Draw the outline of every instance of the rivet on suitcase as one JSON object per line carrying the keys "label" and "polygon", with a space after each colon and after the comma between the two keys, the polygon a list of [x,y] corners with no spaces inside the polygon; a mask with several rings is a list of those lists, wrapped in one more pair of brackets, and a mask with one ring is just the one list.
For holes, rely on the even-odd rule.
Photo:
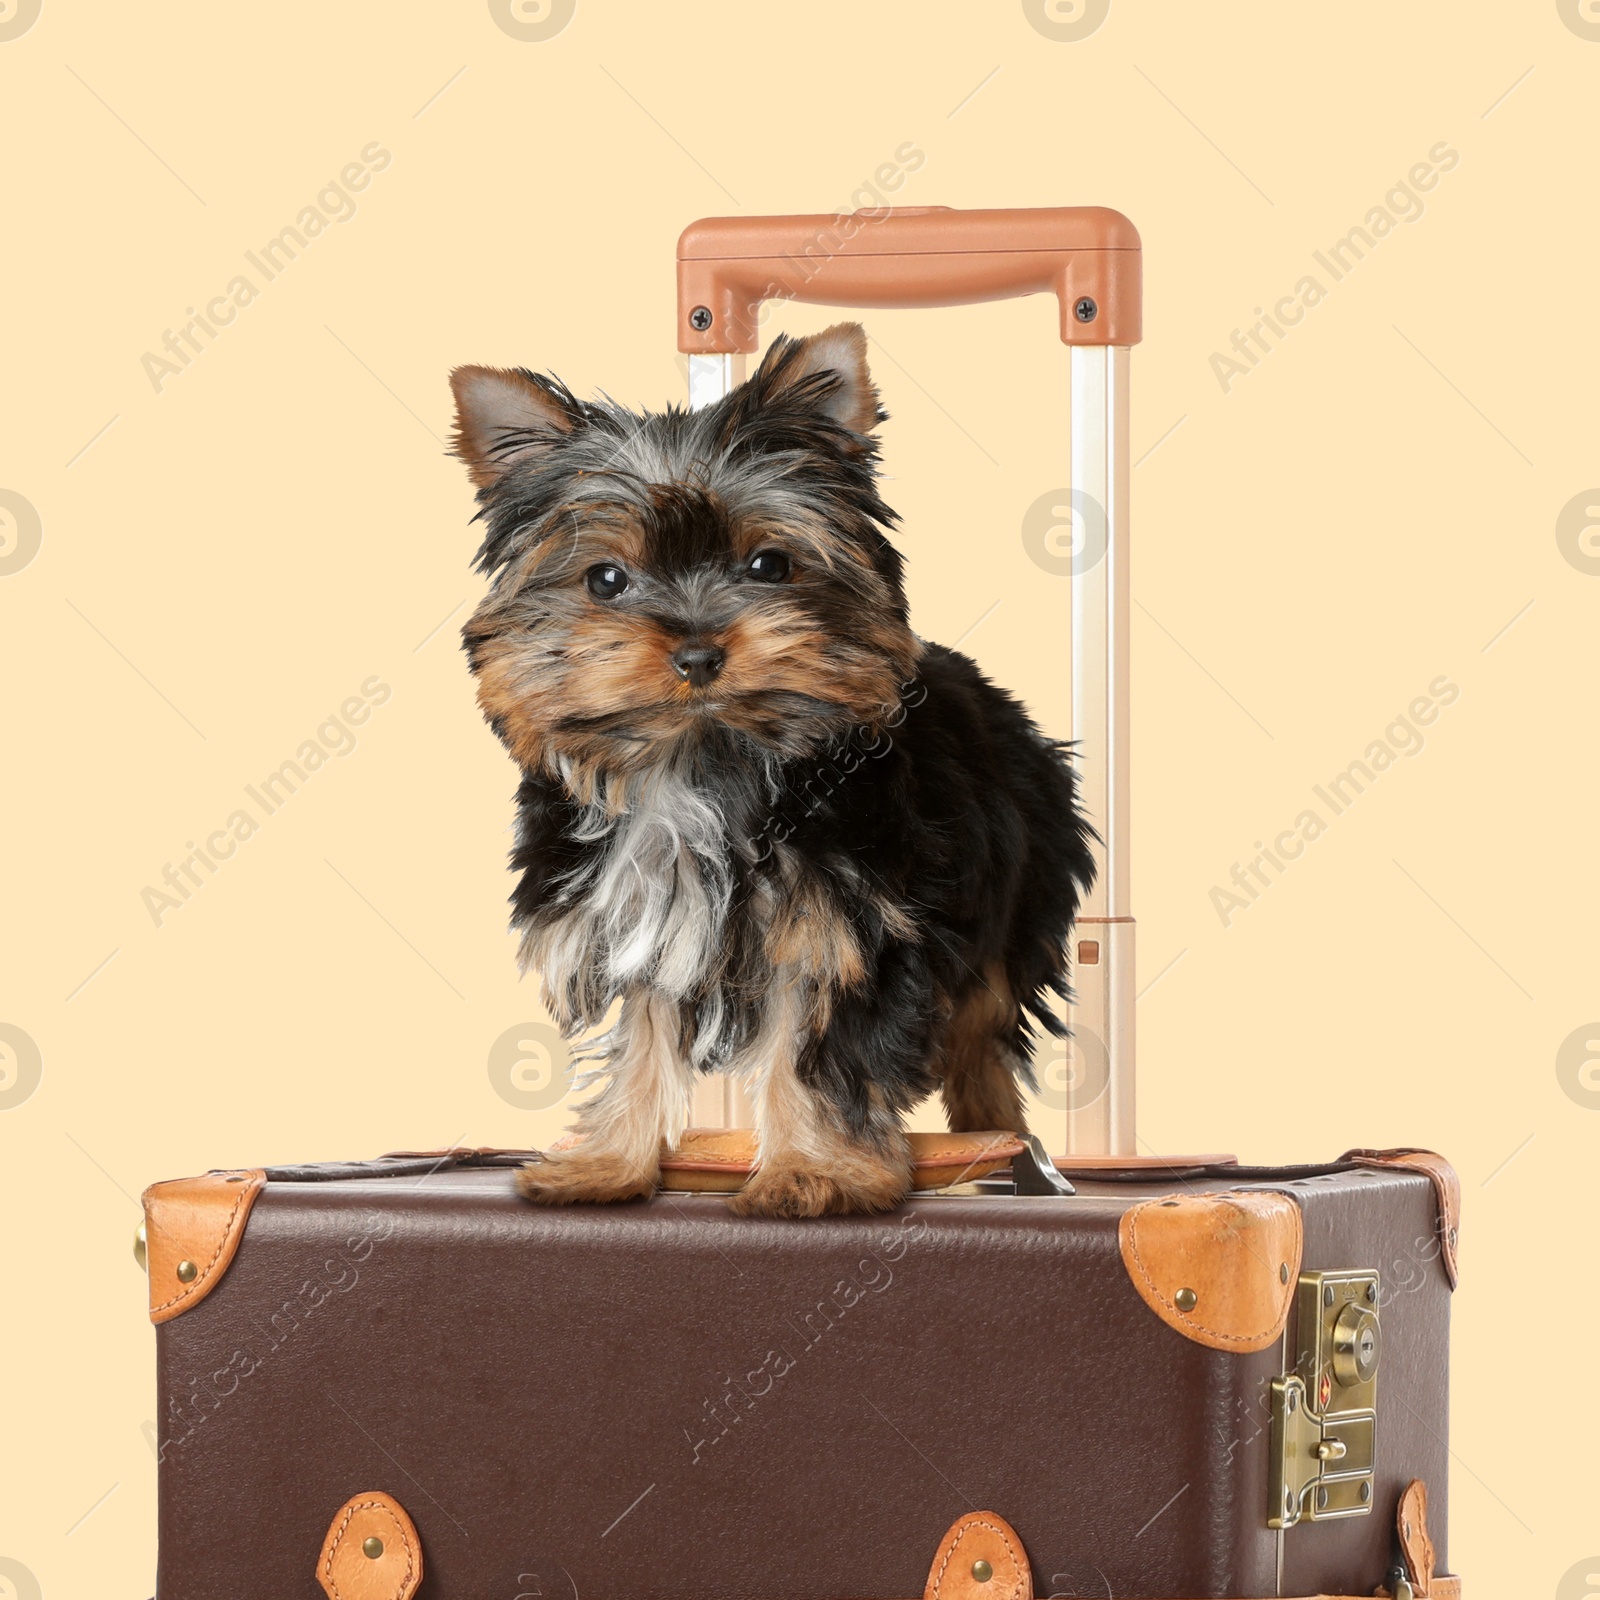
{"label": "rivet on suitcase", "polygon": [[1066,1154],[1052,1165],[1040,1140],[918,1135],[918,1194],[895,1214],[789,1223],[733,1216],[722,1197],[751,1162],[737,1087],[708,1079],[693,1133],[664,1165],[664,1190],[647,1202],[547,1210],[518,1199],[511,1172],[530,1152],[448,1150],[338,1165],[228,1171],[151,1188],[143,1239],[158,1360],[161,1600],[256,1600],[565,1595],[594,1600],[1026,1600],[1033,1595],[1128,1597],[1460,1596],[1446,1549],[1449,1312],[1459,1245],[1459,1190],[1448,1164],[1424,1150],[1356,1151],[1319,1165],[1249,1169],[1220,1156],[1156,1163],[1133,1155],[1133,933],[1127,873],[1127,348],[1140,337],[1140,242],[1127,219],[1103,210],[963,212],[704,220],[680,240],[678,320],[694,404],[710,403],[739,380],[766,299],[797,298],[854,306],[936,305],[1055,292],[1071,371],[1073,500],[1106,553],[1074,578],[1074,716],[1087,806],[1104,836],[1098,885],[1081,921],[1074,1028],[1106,1051],[1108,1091],[1047,1134]]}

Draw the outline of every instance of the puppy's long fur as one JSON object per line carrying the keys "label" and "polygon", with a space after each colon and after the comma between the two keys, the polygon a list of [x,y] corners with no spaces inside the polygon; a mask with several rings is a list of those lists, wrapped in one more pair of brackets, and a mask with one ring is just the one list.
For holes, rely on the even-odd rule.
{"label": "puppy's long fur", "polygon": [[648,414],[580,400],[556,380],[521,370],[456,370],[457,448],[477,486],[487,531],[478,559],[493,584],[463,633],[483,712],[520,767],[513,907],[523,963],[542,972],[548,1008],[570,1036],[596,1026],[620,999],[619,1020],[589,1051],[604,1088],[581,1106],[576,1147],[524,1169],[521,1189],[533,1201],[613,1200],[651,1191],[662,1151],[683,1132],[697,1072],[739,1073],[757,1103],[759,1170],[733,1204],[742,1212],[800,1216],[891,1208],[908,1192],[912,1163],[899,1115],[938,1087],[954,1131],[1022,1127],[1032,1021],[1059,1033],[1046,996],[1067,992],[1066,935],[1094,868],[1066,754],[963,655],[919,640],[909,629],[900,557],[885,535],[897,520],[878,495],[875,429],[883,419],[858,325],[843,324],[806,340],[777,339],[752,379],[709,408]]}

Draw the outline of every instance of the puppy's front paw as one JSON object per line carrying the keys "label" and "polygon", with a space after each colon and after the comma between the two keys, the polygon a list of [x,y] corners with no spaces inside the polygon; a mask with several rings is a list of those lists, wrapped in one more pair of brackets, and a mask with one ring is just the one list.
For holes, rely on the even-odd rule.
{"label": "puppy's front paw", "polygon": [[740,1215],[801,1219],[833,1214],[874,1213],[894,1209],[910,1191],[910,1175],[886,1167],[876,1172],[853,1174],[847,1182],[829,1175],[790,1166],[758,1167],[744,1188],[729,1200],[732,1211]]}
{"label": "puppy's front paw", "polygon": [[652,1195],[658,1184],[659,1170],[643,1170],[613,1153],[579,1150],[547,1153],[540,1161],[526,1164],[517,1171],[517,1189],[524,1198],[542,1205],[623,1201]]}

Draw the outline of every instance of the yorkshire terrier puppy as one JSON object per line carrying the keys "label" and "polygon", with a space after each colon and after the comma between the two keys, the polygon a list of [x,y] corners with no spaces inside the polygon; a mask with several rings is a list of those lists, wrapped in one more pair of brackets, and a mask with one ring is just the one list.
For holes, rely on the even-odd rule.
{"label": "yorkshire terrier puppy", "polygon": [[513,905],[523,964],[542,973],[547,1007],[569,1037],[597,1024],[620,999],[616,1023],[588,1052],[605,1087],[581,1105],[573,1145],[521,1170],[520,1190],[535,1202],[611,1201],[649,1194],[687,1120],[697,1073],[738,1073],[756,1103],[759,1167],[732,1203],[737,1212],[792,1217],[890,1209],[909,1193],[913,1166],[900,1115],[938,1087],[953,1131],[1025,1129],[1019,1081],[1032,1083],[1030,1019],[1060,1034],[1046,996],[1067,993],[1066,937],[1094,867],[1068,755],[964,655],[920,640],[909,628],[900,557],[885,535],[898,519],[878,495],[876,427],[884,420],[858,324],[842,324],[805,340],[777,339],[750,380],[706,409],[643,414],[580,399],[551,376],[467,366],[453,373],[458,452],[476,485],[487,532],[477,560],[493,584],[463,631],[483,713],[520,768]]}

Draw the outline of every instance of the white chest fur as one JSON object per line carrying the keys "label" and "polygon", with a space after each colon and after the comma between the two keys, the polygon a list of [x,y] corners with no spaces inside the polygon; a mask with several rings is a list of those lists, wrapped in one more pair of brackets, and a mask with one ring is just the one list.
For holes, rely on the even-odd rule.
{"label": "white chest fur", "polygon": [[540,968],[553,1003],[565,998],[576,1017],[590,1021],[621,992],[645,985],[678,1000],[698,990],[715,967],[724,940],[731,886],[727,832],[721,810],[701,791],[672,773],[655,773],[631,790],[627,808],[614,812],[601,803],[589,808],[574,834],[597,851],[588,864],[558,889],[561,912],[531,939],[525,954]]}

